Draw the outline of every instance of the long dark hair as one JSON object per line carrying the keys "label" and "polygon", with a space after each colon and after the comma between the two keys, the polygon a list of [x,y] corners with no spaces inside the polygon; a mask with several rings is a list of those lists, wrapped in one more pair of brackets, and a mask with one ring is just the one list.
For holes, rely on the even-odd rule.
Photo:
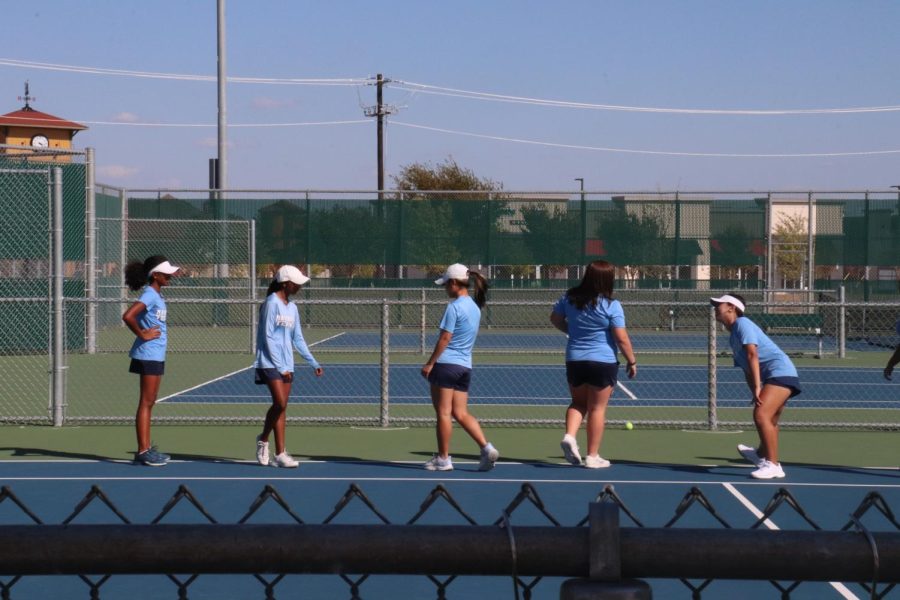
{"label": "long dark hair", "polygon": [[129,289],[136,292],[149,282],[150,278],[149,273],[152,269],[162,263],[167,261],[166,257],[162,255],[149,256],[145,261],[133,261],[127,264],[124,269],[124,274],[125,282]]}
{"label": "long dark hair", "polygon": [[612,300],[615,275],[615,267],[610,262],[600,260],[591,262],[587,267],[583,278],[579,285],[571,288],[567,291],[568,301],[573,304],[580,310],[584,309],[589,303],[592,307],[596,306],[598,296]]}

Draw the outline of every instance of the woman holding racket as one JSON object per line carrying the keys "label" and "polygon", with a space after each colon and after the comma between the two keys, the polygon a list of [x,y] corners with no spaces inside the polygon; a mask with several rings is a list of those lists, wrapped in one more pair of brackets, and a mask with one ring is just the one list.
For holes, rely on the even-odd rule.
{"label": "woman holding racket", "polygon": [[[485,438],[478,420],[467,411],[468,393],[472,368],[472,350],[479,330],[481,311],[486,302],[487,281],[480,273],[470,270],[464,265],[458,263],[449,266],[441,277],[434,282],[444,286],[446,293],[452,300],[448,305],[439,326],[440,330],[439,337],[432,354],[421,370],[421,374],[429,381],[431,398],[437,419],[436,430],[438,453],[423,466],[430,471],[453,471],[449,448],[453,427],[451,419],[455,419],[480,447],[479,471],[490,471],[499,457],[499,451]],[[474,288],[474,297],[470,296],[469,289],[470,282]]]}
{"label": "woman holding racket", "polygon": [[[267,290],[265,302],[260,306],[255,367],[255,384],[267,386],[273,402],[266,414],[263,430],[256,440],[257,459],[259,464],[285,468],[296,468],[299,464],[285,449],[286,411],[293,381],[294,367],[293,349],[295,348],[304,360],[312,366],[317,377],[322,376],[323,370],[311,353],[302,334],[299,313],[296,305],[289,300],[290,296],[298,292],[309,280],[297,267],[286,265],[279,268]],[[274,432],[276,454],[270,458],[269,435]]]}
{"label": "woman holding racket", "polygon": [[[635,377],[637,370],[636,358],[625,325],[625,317],[621,304],[612,298],[615,274],[615,266],[605,261],[594,261],[588,265],[581,283],[568,290],[556,303],[550,316],[551,323],[568,337],[566,352],[566,375],[572,400],[566,411],[565,425],[566,431],[561,446],[567,462],[593,469],[609,467],[611,463],[598,455],[605,426],[605,411],[618,378],[618,352],[622,353],[627,362],[626,371],[629,378]],[[587,422],[587,454],[583,462],[575,436],[585,418]]]}
{"label": "woman holding racket", "polygon": [[759,437],[758,448],[738,444],[738,452],[758,468],[751,473],[753,478],[762,479],[784,478],[785,474],[779,462],[778,448],[779,421],[788,400],[801,392],[797,370],[785,353],[754,323],[744,315],[745,301],[739,294],[728,294],[709,300],[715,308],[715,318],[730,332],[729,343],[733,351],[734,364],[742,369],[752,396],[753,418]]}
{"label": "woman holding racket", "polygon": [[170,459],[169,455],[159,452],[151,443],[150,431],[152,410],[155,405],[164,370],[167,345],[166,304],[161,294],[161,288],[168,285],[172,276],[180,270],[163,256],[155,254],[144,261],[135,261],[127,264],[124,270],[125,283],[133,292],[143,288],[140,298],[127,309],[122,318],[127,327],[135,334],[136,338],[129,353],[131,360],[129,371],[140,376],[140,388],[139,403],[135,418],[135,425],[138,448],[134,462],[148,466],[164,466]]}

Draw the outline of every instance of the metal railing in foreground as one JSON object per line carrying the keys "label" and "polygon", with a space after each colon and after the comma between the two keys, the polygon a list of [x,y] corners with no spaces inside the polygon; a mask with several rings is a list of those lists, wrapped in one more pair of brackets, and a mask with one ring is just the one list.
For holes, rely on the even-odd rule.
{"label": "metal railing in foreground", "polygon": [[[12,588],[22,576],[79,575],[91,588],[91,598],[100,598],[100,587],[113,575],[167,574],[179,586],[179,597],[187,597],[188,588],[199,574],[253,574],[266,588],[266,598],[274,598],[275,587],[285,574],[337,574],[351,586],[351,598],[359,598],[360,585],[370,575],[428,575],[438,588],[440,598],[457,575],[513,577],[516,597],[521,585],[527,598],[542,576],[566,577],[559,596],[565,600],[604,598],[650,598],[650,587],[643,579],[680,579],[698,597],[712,579],[768,580],[786,597],[803,581],[858,582],[875,598],[885,597],[900,581],[900,525],[882,496],[870,491],[840,531],[822,531],[787,490],[779,489],[755,524],[745,531],[732,529],[698,488],[692,488],[677,507],[673,518],[662,528],[644,527],[609,484],[589,507],[588,515],[574,526],[563,526],[549,513],[533,487],[527,483],[492,525],[478,525],[440,484],[426,498],[418,512],[404,524],[392,524],[354,483],[350,488],[322,524],[306,524],[274,489],[268,485],[237,524],[220,524],[183,485],[151,524],[132,524],[96,485],[61,525],[45,525],[5,486],[0,493],[0,503],[7,499],[18,506],[34,524],[0,525],[0,575],[14,575],[12,582],[0,583],[3,598],[10,598]],[[416,524],[440,500],[448,502],[470,525],[432,525]],[[814,530],[773,530],[762,528],[782,505],[795,510]],[[122,523],[74,525],[73,520],[94,500],[104,503]],[[361,500],[382,524],[333,524],[334,519],[354,500]],[[693,506],[701,506],[725,529],[671,527]],[[181,501],[190,502],[207,521],[202,524],[164,524],[160,521]],[[248,522],[262,505],[271,499],[296,522],[288,524],[252,524]],[[526,506],[539,510],[550,526],[514,525],[514,512]],[[871,531],[861,522],[870,511],[881,513],[895,531]],[[623,512],[637,527],[619,527]],[[99,584],[85,575],[105,573]],[[455,576],[440,583],[434,575]],[[194,574],[185,581],[171,574]],[[696,587],[688,579],[706,580]],[[279,574],[273,581],[263,574]],[[784,589],[779,582],[795,582]],[[352,574],[366,574],[353,581]]]}

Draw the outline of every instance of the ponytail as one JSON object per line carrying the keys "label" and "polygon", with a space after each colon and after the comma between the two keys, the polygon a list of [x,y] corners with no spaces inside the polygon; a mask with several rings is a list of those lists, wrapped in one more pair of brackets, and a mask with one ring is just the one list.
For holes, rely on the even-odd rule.
{"label": "ponytail", "polygon": [[470,280],[473,284],[473,300],[479,308],[483,308],[486,303],[486,293],[490,286],[485,278],[479,272],[469,270],[469,276]]}
{"label": "ponytail", "polygon": [[149,282],[149,272],[154,268],[160,264],[167,261],[166,257],[162,255],[149,256],[145,261],[133,261],[127,264],[124,269],[124,276],[125,282],[128,288],[133,291],[137,291]]}
{"label": "ponytail", "polygon": [[278,291],[283,287],[283,283],[277,281],[277,280],[273,279],[270,283],[266,291],[265,296],[267,298],[272,294]]}

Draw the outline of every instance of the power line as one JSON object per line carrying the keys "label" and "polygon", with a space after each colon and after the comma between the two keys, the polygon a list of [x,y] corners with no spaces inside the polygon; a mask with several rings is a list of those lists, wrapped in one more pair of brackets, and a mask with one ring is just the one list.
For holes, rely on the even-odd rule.
{"label": "power line", "polygon": [[773,154],[751,153],[720,153],[660,151],[568,144],[497,136],[467,132],[401,122],[394,120],[392,125],[443,133],[499,141],[559,148],[629,154],[693,157],[728,158],[808,158],[870,156],[900,154],[900,149],[873,151],[823,153],[783,153]]}
{"label": "power line", "polygon": [[[900,105],[803,109],[763,109],[679,108],[618,105],[557,100],[475,91],[393,79],[392,84],[396,87],[419,93],[477,100],[576,109],[688,115],[772,116],[831,115],[900,112]],[[216,82],[216,76],[167,73],[59,64],[4,58],[0,58],[0,66],[49,70],[87,74],[205,82]],[[370,84],[371,78],[274,78],[252,77],[228,77],[228,83],[272,85],[357,86]]]}
{"label": "power line", "polygon": [[776,109],[768,110],[746,109],[711,109],[648,107],[577,102],[506,95],[442,87],[419,83],[395,80],[397,86],[427,94],[478,100],[565,108],[649,113],[696,115],[768,116],[798,115],[847,114],[900,112],[900,106],[852,107],[844,108],[794,109]]}
{"label": "power line", "polygon": [[[201,82],[217,82],[216,76],[210,75],[200,75],[154,72],[58,64],[0,58],[0,65],[5,66],[97,75],[120,76],[143,78]],[[364,78],[271,78],[249,77],[228,77],[227,82],[232,83],[291,85],[353,86],[365,84],[368,80]]]}

